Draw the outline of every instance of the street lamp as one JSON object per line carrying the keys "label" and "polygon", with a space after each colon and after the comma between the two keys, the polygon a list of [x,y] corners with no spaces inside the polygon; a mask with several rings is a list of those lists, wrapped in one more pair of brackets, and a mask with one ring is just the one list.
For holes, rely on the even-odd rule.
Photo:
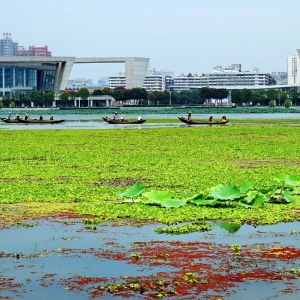
{"label": "street lamp", "polygon": [[171,94],[172,96],[172,91],[170,90],[169,92],[170,96],[169,103],[170,107],[172,104],[172,98]]}

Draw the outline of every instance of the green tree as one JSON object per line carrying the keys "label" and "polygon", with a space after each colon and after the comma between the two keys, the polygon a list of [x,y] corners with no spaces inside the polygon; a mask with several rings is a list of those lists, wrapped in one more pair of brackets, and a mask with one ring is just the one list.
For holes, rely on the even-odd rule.
{"label": "green tree", "polygon": [[232,103],[241,104],[243,102],[241,90],[232,90],[231,95],[231,101]]}
{"label": "green tree", "polygon": [[10,104],[10,106],[12,109],[16,107],[14,106],[16,106],[14,101],[13,100]]}
{"label": "green tree", "polygon": [[276,104],[275,100],[270,100],[269,102],[269,106],[270,108],[274,108],[276,105]]}
{"label": "green tree", "polygon": [[299,98],[299,93],[294,89],[292,89],[289,93],[289,97],[290,97],[293,104],[295,105],[297,104],[298,96]]}
{"label": "green tree", "polygon": [[113,98],[117,101],[121,101],[121,103],[124,99],[125,101],[125,94],[123,89],[117,89],[117,88],[113,90],[113,96],[112,94]]}
{"label": "green tree", "polygon": [[244,88],[244,89],[241,90],[242,103],[249,104],[252,100],[252,90]]}
{"label": "green tree", "polygon": [[256,91],[255,90],[252,94],[252,101],[253,105],[262,104],[262,102],[263,102],[265,98],[265,94],[264,91],[260,90]]}
{"label": "green tree", "polygon": [[278,96],[278,91],[274,89],[268,89],[266,92],[267,97],[269,101],[272,100],[276,100]]}
{"label": "green tree", "polygon": [[171,92],[171,100],[173,105],[176,104],[180,104],[181,102],[181,94],[178,92]]}
{"label": "green tree", "polygon": [[289,108],[291,105],[292,104],[290,99],[286,99],[284,103],[285,108]]}
{"label": "green tree", "polygon": [[79,98],[80,96],[82,100],[87,100],[90,95],[90,93],[88,89],[86,88],[81,88],[78,92]]}
{"label": "green tree", "polygon": [[204,99],[204,102],[210,99],[211,97],[212,99],[211,94],[211,89],[208,87],[203,87],[199,89],[199,93],[201,98]]}
{"label": "green tree", "polygon": [[0,109],[4,108],[2,107],[4,106],[2,101],[0,101]]}
{"label": "green tree", "polygon": [[278,93],[278,97],[279,101],[278,104],[280,105],[285,103],[286,99],[287,101],[288,93],[285,91],[281,91]]}
{"label": "green tree", "polygon": [[69,98],[69,96],[67,92],[65,91],[60,91],[59,98],[63,107],[64,105],[66,108]]}
{"label": "green tree", "polygon": [[10,104],[12,100],[11,99],[10,95],[4,95],[2,99],[2,104],[3,102],[4,107],[10,107]]}
{"label": "green tree", "polygon": [[49,92],[45,94],[45,99],[46,105],[48,108],[50,103],[50,108],[51,106],[52,108],[55,97],[54,92]]}
{"label": "green tree", "polygon": [[35,106],[38,107],[39,107],[39,106],[44,104],[44,93],[41,91],[34,91],[33,94],[32,100]]}

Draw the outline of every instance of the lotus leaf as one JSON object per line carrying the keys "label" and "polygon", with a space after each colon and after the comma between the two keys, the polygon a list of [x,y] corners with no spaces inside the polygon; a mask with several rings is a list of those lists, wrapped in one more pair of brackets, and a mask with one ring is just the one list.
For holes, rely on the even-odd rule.
{"label": "lotus leaf", "polygon": [[154,202],[155,203],[159,203],[159,204],[164,200],[172,199],[172,195],[167,191],[151,191],[144,193],[143,196],[148,199]]}
{"label": "lotus leaf", "polygon": [[193,204],[201,206],[214,206],[218,204],[220,203],[215,199],[213,200],[198,199],[194,199],[196,200],[189,201]]}
{"label": "lotus leaf", "polygon": [[283,193],[283,198],[287,203],[291,203],[293,200],[291,196],[291,192],[287,191],[283,191],[282,195]]}
{"label": "lotus leaf", "polygon": [[223,200],[233,200],[239,198],[241,195],[240,189],[233,184],[231,183],[228,184],[223,186],[215,190],[213,189],[211,189],[208,194],[216,199]]}
{"label": "lotus leaf", "polygon": [[283,182],[287,184],[288,185],[296,186],[300,186],[300,177],[298,176],[292,176],[284,174],[277,174],[274,179],[279,182]]}
{"label": "lotus leaf", "polygon": [[246,193],[250,190],[253,189],[254,185],[252,182],[244,182],[240,187],[240,189],[239,187],[241,193]]}
{"label": "lotus leaf", "polygon": [[241,201],[240,199],[240,204],[245,207],[247,208],[258,207],[262,207],[264,204],[265,200],[265,196],[255,191],[243,199]]}
{"label": "lotus leaf", "polygon": [[162,201],[161,204],[162,207],[167,207],[165,208],[170,207],[168,208],[175,207],[173,208],[180,207],[186,205],[187,202],[184,198],[183,200],[179,199],[166,199]]}
{"label": "lotus leaf", "polygon": [[145,187],[141,184],[139,183],[135,183],[134,185],[128,188],[125,192],[119,193],[116,195],[119,197],[124,197],[133,198],[137,196],[145,191]]}

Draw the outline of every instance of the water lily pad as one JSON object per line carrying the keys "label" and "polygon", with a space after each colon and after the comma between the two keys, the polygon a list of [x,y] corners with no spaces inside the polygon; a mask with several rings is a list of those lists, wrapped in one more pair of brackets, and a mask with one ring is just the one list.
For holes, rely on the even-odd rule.
{"label": "water lily pad", "polygon": [[172,199],[172,195],[167,191],[151,191],[144,193],[143,196],[148,199],[156,203],[160,203],[164,200]]}
{"label": "water lily pad", "polygon": [[209,195],[217,199],[222,200],[233,200],[239,198],[241,195],[240,189],[233,184],[229,183],[229,184],[221,186],[220,188],[216,189],[212,189],[209,191]]}
{"label": "water lily pad", "polygon": [[119,197],[124,197],[133,198],[144,192],[146,188],[140,183],[135,183],[134,185],[128,188],[125,192],[119,193],[116,195]]}
{"label": "water lily pad", "polygon": [[166,199],[162,201],[161,204],[162,207],[180,207],[186,205],[187,201],[184,199],[180,200],[182,199]]}
{"label": "water lily pad", "polygon": [[250,190],[253,189],[254,185],[252,182],[244,182],[240,187],[240,189],[239,187],[241,193],[246,193]]}
{"label": "water lily pad", "polygon": [[219,202],[215,199],[211,200],[201,199],[197,199],[189,201],[193,204],[201,206],[214,206],[218,204]]}

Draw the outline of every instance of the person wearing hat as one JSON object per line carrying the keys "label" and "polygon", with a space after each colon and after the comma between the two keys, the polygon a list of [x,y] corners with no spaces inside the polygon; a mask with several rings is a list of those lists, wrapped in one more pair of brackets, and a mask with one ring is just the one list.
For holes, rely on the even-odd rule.
{"label": "person wearing hat", "polygon": [[227,119],[225,115],[223,114],[221,118],[221,121],[226,121]]}
{"label": "person wearing hat", "polygon": [[208,121],[211,122],[213,121],[213,116],[211,114]]}
{"label": "person wearing hat", "polygon": [[50,120],[54,120],[54,115],[51,115]]}
{"label": "person wearing hat", "polygon": [[113,118],[114,120],[119,119],[118,114],[119,113],[115,112]]}
{"label": "person wearing hat", "polygon": [[141,114],[138,118],[138,121],[140,121],[144,118],[143,117]]}
{"label": "person wearing hat", "polygon": [[122,122],[124,119],[124,115],[122,115],[120,119]]}
{"label": "person wearing hat", "polygon": [[187,117],[188,121],[190,121],[192,113],[191,111],[190,111]]}
{"label": "person wearing hat", "polygon": [[26,110],[25,117],[26,122],[29,118],[28,112]]}
{"label": "person wearing hat", "polygon": [[19,114],[16,114],[16,118],[14,119],[19,120],[20,119]]}
{"label": "person wearing hat", "polygon": [[12,115],[10,111],[8,114],[8,117],[6,118],[10,119],[12,116]]}

